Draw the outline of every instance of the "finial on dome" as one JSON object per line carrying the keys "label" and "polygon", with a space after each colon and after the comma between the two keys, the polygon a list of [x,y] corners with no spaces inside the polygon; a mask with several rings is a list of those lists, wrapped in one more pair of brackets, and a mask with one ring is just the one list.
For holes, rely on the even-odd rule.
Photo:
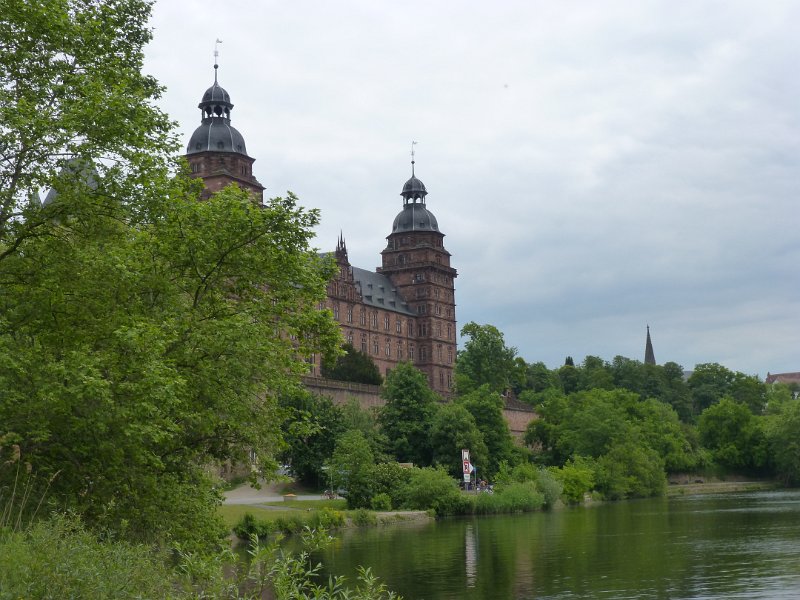
{"label": "finial on dome", "polygon": [[414,145],[418,143],[419,142],[413,141],[411,143],[411,155],[412,177],[416,176],[415,175],[414,171],[415,159],[414,161],[415,155]]}
{"label": "finial on dome", "polygon": [[218,55],[219,57],[218,45],[222,43],[222,39],[216,38],[214,52],[214,70],[215,84],[217,83],[218,63]]}

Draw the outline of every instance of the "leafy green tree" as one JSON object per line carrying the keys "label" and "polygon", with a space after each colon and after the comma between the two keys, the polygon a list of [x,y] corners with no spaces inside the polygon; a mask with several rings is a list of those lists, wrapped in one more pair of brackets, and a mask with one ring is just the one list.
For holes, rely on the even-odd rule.
{"label": "leafy green tree", "polygon": [[608,452],[598,459],[598,467],[596,479],[597,489],[603,493],[606,498],[613,499],[621,499],[631,497],[644,497],[660,495],[664,493],[666,482],[663,460],[659,457],[657,452],[649,447],[637,444],[630,440],[621,440],[612,446]]}
{"label": "leafy green tree", "polygon": [[358,350],[351,344],[346,343],[343,347],[344,353],[334,358],[323,361],[321,372],[324,377],[336,380],[368,384],[379,385],[383,384],[383,379],[378,368],[369,355]]}
{"label": "leafy green tree", "polygon": [[774,465],[775,472],[780,479],[788,485],[798,485],[800,481],[800,401],[792,399],[781,406],[777,414],[769,418],[766,429],[771,458]]}
{"label": "leafy green tree", "polygon": [[585,494],[589,492],[594,488],[595,474],[597,467],[596,463],[592,460],[576,455],[573,459],[569,459],[562,467],[550,467],[550,470],[562,484],[562,493],[564,498],[568,504],[577,504],[583,502]]}
{"label": "leafy green tree", "polygon": [[329,463],[329,471],[331,484],[334,489],[343,489],[347,500],[348,508],[368,508],[373,494],[373,470],[375,463],[369,444],[360,431],[348,431],[340,437]]}
{"label": "leafy green tree", "polygon": [[483,385],[488,385],[492,391],[503,393],[516,381],[519,370],[515,361],[516,348],[506,346],[502,333],[492,325],[480,325],[471,321],[462,327],[461,335],[468,338],[464,345],[464,349],[458,353],[456,365],[456,386],[459,394],[467,393]]}
{"label": "leafy green tree", "polygon": [[733,379],[730,385],[729,393],[732,398],[738,402],[746,405],[754,415],[759,415],[763,414],[767,401],[767,386],[755,376],[749,376],[739,372],[735,372]]}
{"label": "leafy green tree", "polygon": [[695,415],[699,414],[709,407],[721,400],[723,396],[729,392],[729,388],[735,377],[734,373],[725,367],[717,363],[705,363],[696,365],[694,370],[687,380],[687,384],[691,392]]}
{"label": "leafy green tree", "polygon": [[488,453],[488,463],[483,472],[486,476],[491,477],[496,473],[501,462],[505,461],[512,462],[514,458],[514,446],[507,423],[503,414],[503,399],[498,393],[493,391],[489,385],[485,384],[474,391],[459,398],[458,402],[473,416],[478,429],[482,434]]}
{"label": "leafy green tree", "polygon": [[586,356],[581,368],[578,372],[578,386],[580,390],[603,389],[612,389],[614,385],[609,365],[598,357],[592,356]]}
{"label": "leafy green tree", "polygon": [[676,412],[667,404],[652,398],[631,406],[631,410],[636,418],[639,433],[646,444],[657,452],[663,460],[667,472],[675,472],[692,470],[700,466],[701,458],[699,451],[690,442]]}
{"label": "leafy green tree", "polygon": [[351,397],[345,404],[340,407],[345,430],[359,430],[368,441],[377,463],[394,460],[387,452],[388,440],[381,430],[378,421],[375,407],[368,409],[362,408],[357,398]]}
{"label": "leafy green tree", "polygon": [[312,394],[305,390],[299,390],[295,393],[282,396],[279,404],[287,410],[287,417],[282,427],[283,437],[287,447],[282,454],[283,459],[290,464],[295,477],[302,482],[317,487],[327,484],[324,464],[332,455],[338,438],[345,430],[343,411],[332,403],[330,399]]}
{"label": "leafy green tree", "polygon": [[[297,208],[293,197],[271,201],[263,208],[256,207],[246,193],[230,189],[201,204],[176,181],[160,203],[148,204],[148,223],[130,223],[125,206],[106,200],[105,213],[66,218],[51,236],[29,238],[2,262],[0,352],[9,358],[0,364],[0,423],[45,478],[58,473],[49,491],[63,505],[77,510],[88,521],[115,530],[127,523],[134,537],[209,534],[200,522],[214,522],[216,499],[205,468],[216,461],[246,462],[253,453],[268,472],[280,445],[275,397],[293,387],[306,367],[297,357],[333,349],[340,335],[328,313],[317,311],[330,271],[308,247],[316,214]],[[76,199],[65,189],[58,202],[82,201],[85,190]]]}
{"label": "leafy green tree", "polygon": [[488,457],[489,453],[480,430],[477,426],[473,415],[461,404],[452,403],[440,406],[433,420],[431,426],[431,442],[433,453],[433,463],[445,467],[453,478],[461,478],[463,474],[461,455],[461,449],[469,449],[472,463],[482,467],[488,463]]}
{"label": "leafy green tree", "polygon": [[70,164],[94,165],[96,187],[107,195],[125,197],[134,190],[139,197],[160,189],[160,178],[153,173],[167,173],[168,159],[175,147],[170,120],[154,106],[162,91],[154,79],[141,73],[144,47],[152,35],[146,25],[152,4],[146,0],[42,0],[35,2],[4,2],[0,24],[0,46],[3,50],[0,75],[0,261],[18,252],[19,245],[28,238],[45,235],[65,207],[53,205],[42,210],[37,192],[41,189],[59,189],[70,183],[58,175]]}
{"label": "leafy green tree", "polygon": [[431,423],[437,408],[437,396],[429,387],[427,377],[410,363],[405,362],[397,365],[388,376],[380,396],[387,402],[380,410],[378,420],[382,431],[388,441],[388,449],[399,462],[411,462],[417,465],[431,465],[432,453],[430,435]]}
{"label": "leafy green tree", "polygon": [[558,369],[557,374],[561,389],[563,393],[568,395],[577,391],[580,389],[580,377],[579,370],[574,365],[566,364]]}
{"label": "leafy green tree", "polygon": [[746,405],[739,403],[728,397],[723,397],[719,402],[709,407],[699,416],[698,429],[702,443],[711,453],[713,460],[722,467],[737,470],[756,470],[765,466],[767,458],[767,448],[764,432],[757,417],[752,414]]}
{"label": "leafy green tree", "polygon": [[554,388],[558,386],[558,382],[557,378],[552,371],[548,369],[546,365],[542,362],[538,362],[528,365],[526,376],[526,389],[538,393],[550,388]]}

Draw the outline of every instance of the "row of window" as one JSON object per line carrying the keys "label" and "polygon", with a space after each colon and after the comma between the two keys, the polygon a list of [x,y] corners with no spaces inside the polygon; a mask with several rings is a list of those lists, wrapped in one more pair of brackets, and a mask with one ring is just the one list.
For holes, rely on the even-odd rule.
{"label": "row of window", "polygon": [[[360,345],[361,352],[370,353],[375,356],[381,355],[381,346],[378,338],[373,338],[371,346],[369,346],[367,334],[361,334]],[[397,360],[403,360],[407,358],[413,361],[415,358],[415,347],[413,343],[408,344],[407,355],[404,351],[403,341],[397,341],[395,345],[394,356]],[[444,361],[442,357],[447,356],[447,364],[453,364],[454,357],[453,348],[448,346],[445,354],[443,344],[437,344],[435,348],[435,354],[431,354],[440,362]],[[384,343],[383,348],[383,353],[386,358],[393,358],[392,344],[391,340],[387,338]],[[428,359],[428,348],[422,345],[419,349],[419,360],[425,363]],[[354,345],[354,333],[349,329],[346,337],[349,344]]]}

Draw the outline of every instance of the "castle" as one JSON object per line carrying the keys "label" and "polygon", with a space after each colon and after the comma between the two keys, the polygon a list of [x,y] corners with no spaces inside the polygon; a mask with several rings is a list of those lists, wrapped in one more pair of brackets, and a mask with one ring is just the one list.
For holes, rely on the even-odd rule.
{"label": "castle", "polygon": [[[382,265],[375,272],[350,265],[344,237],[340,236],[334,254],[339,272],[328,284],[326,305],[340,324],[344,339],[356,348],[369,355],[384,376],[401,361],[410,361],[427,376],[432,389],[444,396],[450,396],[456,356],[456,327],[454,285],[457,272],[451,265],[451,256],[444,246],[444,235],[439,229],[437,219],[426,206],[427,187],[415,176],[413,155],[411,176],[402,187],[402,208],[394,220],[385,248],[381,251]],[[201,123],[191,136],[185,155],[190,167],[192,176],[203,180],[205,198],[233,182],[251,192],[260,204],[263,200],[263,187],[253,175],[252,166],[255,160],[247,154],[244,138],[231,124],[232,103],[228,92],[219,85],[217,77],[218,67],[215,63],[214,84],[206,90],[198,107],[201,111]],[[319,377],[319,365],[315,357],[310,374]]]}

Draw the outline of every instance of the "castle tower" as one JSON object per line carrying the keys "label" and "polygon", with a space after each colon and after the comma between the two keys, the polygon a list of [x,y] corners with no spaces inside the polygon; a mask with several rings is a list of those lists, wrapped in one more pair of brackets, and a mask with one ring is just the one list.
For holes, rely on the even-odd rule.
{"label": "castle tower", "polygon": [[426,207],[427,189],[415,175],[414,166],[415,162],[412,157],[412,175],[402,189],[403,206],[393,223],[392,231],[387,237],[388,245],[382,252],[382,266],[376,271],[388,277],[397,291],[406,301],[410,310],[416,314],[416,336],[417,350],[413,362],[423,372],[427,374],[432,389],[443,395],[449,394],[452,386],[456,351],[456,325],[454,291],[454,281],[458,273],[450,265],[451,254],[443,246],[444,234],[440,231],[435,216]]}
{"label": "castle tower", "polygon": [[645,352],[645,356],[644,363],[653,365],[657,364],[655,358],[648,324],[647,329],[646,345]]}
{"label": "castle tower", "polygon": [[206,90],[198,106],[201,110],[201,123],[193,133],[187,146],[186,157],[190,165],[192,177],[202,178],[205,184],[204,199],[232,183],[236,183],[242,188],[250,191],[255,197],[258,203],[262,202],[264,188],[253,175],[252,168],[255,159],[248,156],[243,136],[231,124],[230,114],[233,107],[229,93],[220,86],[217,79],[218,65],[214,64],[214,84]]}

